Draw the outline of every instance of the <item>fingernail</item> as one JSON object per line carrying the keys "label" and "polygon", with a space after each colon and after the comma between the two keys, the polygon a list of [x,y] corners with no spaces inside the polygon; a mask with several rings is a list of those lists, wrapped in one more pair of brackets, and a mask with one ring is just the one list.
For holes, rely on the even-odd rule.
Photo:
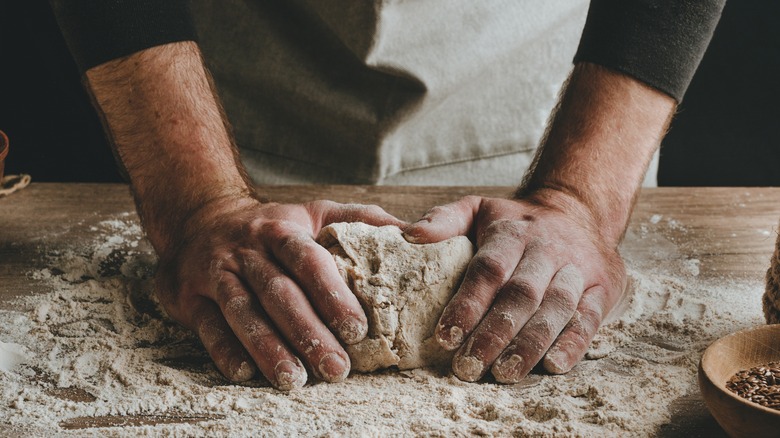
{"label": "fingernail", "polygon": [[482,361],[473,356],[457,356],[453,362],[453,371],[457,377],[464,381],[473,382],[479,380],[482,376],[484,372],[484,365]]}
{"label": "fingernail", "polygon": [[404,232],[403,235],[404,238],[407,242],[412,243],[419,243],[420,239],[420,238],[410,234],[407,233],[409,232]]}
{"label": "fingernail", "polygon": [[256,371],[255,367],[250,363],[246,361],[241,361],[239,365],[235,368],[230,379],[235,382],[244,382],[252,378]]}
{"label": "fingernail", "polygon": [[437,341],[445,350],[450,351],[457,349],[463,342],[464,337],[462,329],[456,326],[452,326],[447,329],[445,325],[439,325],[437,331]]}
{"label": "fingernail", "polygon": [[330,353],[323,357],[320,361],[318,368],[323,379],[329,382],[336,382],[343,381],[349,373],[350,369],[349,363],[336,353]]}
{"label": "fingernail", "polygon": [[543,362],[544,369],[553,374],[563,374],[567,372],[572,368],[568,365],[566,356],[563,352],[559,351],[549,351],[545,356]]}
{"label": "fingernail", "polygon": [[415,244],[420,243],[420,239],[417,238],[413,236],[407,235],[405,234],[404,236],[406,241],[410,243]]}
{"label": "fingernail", "polygon": [[347,344],[355,344],[365,338],[368,329],[367,325],[356,318],[352,317],[347,317],[342,323],[339,329],[339,333],[343,341]]}
{"label": "fingernail", "polygon": [[287,391],[303,387],[307,379],[307,375],[305,370],[300,362],[297,364],[289,360],[282,360],[275,366],[274,371],[276,382],[275,387],[280,390]]}
{"label": "fingernail", "polygon": [[523,373],[524,369],[524,361],[522,357],[516,354],[513,354],[508,357],[502,356],[497,360],[492,369],[492,373],[499,383],[517,383],[524,377]]}
{"label": "fingernail", "polygon": [[428,212],[415,222],[412,224],[431,223],[432,221],[432,216],[430,212]]}

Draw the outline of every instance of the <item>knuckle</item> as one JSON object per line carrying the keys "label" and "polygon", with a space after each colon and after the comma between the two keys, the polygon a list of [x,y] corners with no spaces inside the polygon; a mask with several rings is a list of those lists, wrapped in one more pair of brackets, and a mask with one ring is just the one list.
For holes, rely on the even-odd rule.
{"label": "knuckle", "polygon": [[465,324],[469,326],[481,320],[483,315],[486,310],[486,306],[475,297],[468,297],[468,298],[457,301],[457,305],[451,305],[447,308],[447,312],[442,316],[442,323],[445,325],[455,325],[462,328]]}
{"label": "knuckle", "polygon": [[547,333],[543,333],[536,330],[529,330],[523,334],[522,347],[520,350],[527,359],[537,361],[546,352],[547,347],[550,343],[549,336]]}
{"label": "knuckle", "polygon": [[497,219],[488,225],[485,230],[487,234],[493,234],[507,236],[519,240],[525,237],[526,231],[529,225],[528,221],[517,220],[513,219]]}
{"label": "knuckle", "polygon": [[485,198],[477,195],[467,195],[462,198],[454,204],[465,204],[465,206],[481,206]]}
{"label": "knuckle", "polygon": [[314,249],[316,245],[312,239],[307,235],[303,233],[287,233],[280,238],[279,244],[281,251],[295,255],[304,254]]}
{"label": "knuckle", "polygon": [[281,242],[280,251],[283,255],[282,257],[289,268],[295,271],[302,269],[306,266],[317,266],[322,263],[323,259],[321,252],[323,248],[313,241],[308,235],[301,233],[287,235]]}
{"label": "knuckle", "polygon": [[228,353],[231,348],[231,338],[235,338],[230,326],[226,324],[224,320],[215,313],[210,313],[205,315],[201,315],[197,322],[195,331],[198,337],[201,341],[206,349],[211,353],[219,352],[223,354]]}
{"label": "knuckle", "polygon": [[222,251],[217,251],[210,257],[210,261],[208,269],[209,278],[213,281],[220,281],[225,271],[230,271],[236,269],[235,257],[233,253]]}
{"label": "knuckle", "polygon": [[256,251],[247,249],[242,249],[237,252],[236,256],[240,259],[240,263],[243,269],[239,270],[247,273],[259,273],[260,269],[259,269],[263,264],[262,258]]}
{"label": "knuckle", "polygon": [[289,298],[288,292],[290,288],[291,280],[281,275],[276,275],[266,278],[263,283],[262,288],[258,293],[261,301],[269,300],[276,303],[282,303],[288,300],[285,297]]}
{"label": "knuckle", "polygon": [[584,278],[579,268],[573,264],[567,264],[559,270],[555,277],[556,283],[560,284],[562,288],[572,289],[576,291],[581,291],[584,286]]}
{"label": "knuckle", "polygon": [[572,289],[553,285],[548,288],[544,299],[547,300],[553,309],[558,312],[571,314],[576,308],[579,294]]}
{"label": "knuckle", "polygon": [[427,219],[428,219],[445,214],[448,212],[448,207],[442,206],[434,206],[426,211],[426,213],[421,217]]}
{"label": "knuckle", "polygon": [[494,234],[502,232],[511,227],[511,220],[507,219],[497,219],[489,224],[485,229],[488,233]]}
{"label": "knuckle", "polygon": [[274,333],[272,329],[265,320],[263,312],[253,305],[252,298],[247,293],[240,291],[241,292],[229,297],[224,303],[222,310],[228,321],[232,320],[236,323],[240,325],[239,331],[252,345],[259,346],[265,345],[274,340]]}
{"label": "knuckle", "polygon": [[331,201],[326,201],[329,203],[323,205],[323,209],[331,210],[336,213],[335,220],[337,222],[353,222],[362,220],[366,218],[373,218],[386,215],[386,211],[377,205],[371,204],[350,203],[342,204]]}
{"label": "knuckle", "polygon": [[250,308],[250,297],[243,291],[234,291],[225,292],[220,301],[222,310],[226,317],[232,317],[240,315]]}
{"label": "knuckle", "polygon": [[315,209],[320,210],[324,210],[333,209],[341,207],[341,204],[336,203],[335,201],[329,200],[317,200],[309,203],[307,205]]}
{"label": "knuckle", "polygon": [[330,217],[334,214],[338,216],[343,213],[344,205],[330,200],[317,200],[306,203],[302,205],[303,209],[302,214],[306,214],[311,219],[317,221]]}
{"label": "knuckle", "polygon": [[491,348],[495,348],[501,350],[510,342],[514,334],[509,332],[508,330],[502,330],[501,327],[495,326],[489,326],[484,329],[480,335],[480,340],[483,345],[486,345]]}
{"label": "knuckle", "polygon": [[249,236],[254,239],[255,239],[264,232],[265,228],[264,227],[267,223],[267,219],[259,217],[257,217],[248,221],[241,226],[237,227],[234,231],[236,234],[236,238],[240,238],[244,236]]}
{"label": "knuckle", "polygon": [[547,346],[551,344],[556,333],[553,333],[553,327],[547,320],[541,320],[524,327],[522,333],[523,343],[528,347],[530,352],[540,355],[546,350]]}
{"label": "knuckle", "polygon": [[198,297],[192,292],[193,288],[188,286],[186,282],[181,281],[174,275],[158,275],[154,283],[155,292],[162,306],[166,312],[172,319],[185,325],[191,327],[194,319],[195,308],[192,304],[197,301]]}
{"label": "knuckle", "polygon": [[601,305],[599,305],[588,299],[584,298],[576,312],[583,325],[588,326],[594,333],[598,328],[603,320],[604,310]]}
{"label": "knuckle", "polygon": [[499,253],[483,251],[482,253],[478,253],[472,260],[471,265],[471,269],[474,275],[486,278],[489,282],[503,282],[507,274],[507,270],[502,256]]}
{"label": "knuckle", "polygon": [[368,205],[366,208],[369,215],[373,217],[381,217],[386,216],[389,214],[383,208],[377,205],[373,204],[372,205]]}
{"label": "knuckle", "polygon": [[217,287],[217,300],[224,313],[234,315],[244,308],[249,305],[249,297],[246,291],[237,285],[223,282]]}
{"label": "knuckle", "polygon": [[542,301],[544,294],[542,289],[534,285],[527,279],[520,277],[513,278],[504,286],[503,291],[504,294],[510,302],[528,304],[538,306]]}
{"label": "knuckle", "polygon": [[257,322],[252,324],[248,324],[245,328],[247,338],[252,345],[256,347],[266,347],[272,344],[278,343],[275,333],[269,324],[262,323]]}
{"label": "knuckle", "polygon": [[[230,342],[221,342],[217,341],[210,344],[210,350],[209,352],[218,367],[228,365],[231,356],[234,352],[234,349]],[[202,341],[205,345],[206,343]]]}
{"label": "knuckle", "polygon": [[574,315],[569,323],[568,323],[563,336],[567,337],[570,344],[574,345],[576,348],[581,349],[587,348],[596,331],[598,324],[594,325],[587,321],[585,317],[578,312]]}
{"label": "knuckle", "polygon": [[267,236],[274,239],[278,239],[283,237],[290,233],[291,229],[291,225],[288,221],[282,220],[271,220],[263,223],[260,227],[260,233],[265,236]]}

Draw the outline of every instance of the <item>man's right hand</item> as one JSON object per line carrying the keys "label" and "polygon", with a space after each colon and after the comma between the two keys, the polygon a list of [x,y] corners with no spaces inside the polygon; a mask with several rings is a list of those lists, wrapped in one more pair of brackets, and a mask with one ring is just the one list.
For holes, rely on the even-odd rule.
{"label": "man's right hand", "polygon": [[219,369],[232,381],[251,379],[258,368],[276,388],[288,390],[305,384],[307,377],[306,366],[319,378],[328,381],[342,380],[350,370],[349,359],[338,340],[348,344],[360,341],[367,334],[366,318],[359,303],[337,272],[332,256],[312,240],[322,227],[332,222],[361,221],[376,225],[402,224],[378,207],[338,204],[324,200],[301,205],[262,203],[251,196],[251,183],[243,172],[198,49],[194,42],[178,42],[147,49],[87,70],[87,84],[104,121],[118,157],[129,178],[143,226],[160,259],[157,277],[158,296],[171,316],[196,332]]}
{"label": "man's right hand", "polygon": [[161,254],[157,278],[157,294],[169,315],[196,333],[221,372],[232,381],[244,381],[253,377],[257,368],[277,389],[288,390],[302,386],[307,380],[307,367],[318,378],[330,382],[343,380],[350,371],[350,360],[340,343],[353,344],[363,339],[367,332],[367,319],[358,301],[339,274],[332,256],[313,240],[323,226],[333,222],[360,221],[376,225],[403,225],[379,207],[319,201],[298,205],[263,203],[249,197],[218,198],[201,207],[184,225],[179,242],[169,242],[167,252]]}

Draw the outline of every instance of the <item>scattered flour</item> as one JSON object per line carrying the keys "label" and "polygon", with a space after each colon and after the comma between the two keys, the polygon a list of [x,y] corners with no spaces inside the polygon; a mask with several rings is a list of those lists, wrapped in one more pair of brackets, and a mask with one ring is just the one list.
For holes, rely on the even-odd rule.
{"label": "scattered flour", "polygon": [[12,311],[0,311],[0,341],[24,346],[25,362],[0,372],[0,435],[31,436],[268,436],[485,435],[508,436],[647,436],[669,421],[671,401],[695,391],[695,373],[700,354],[710,342],[730,332],[762,323],[761,307],[762,281],[707,280],[698,276],[699,262],[679,254],[676,245],[664,235],[666,228],[682,231],[679,222],[654,217],[631,230],[622,249],[631,277],[629,293],[596,338],[585,360],[567,375],[554,376],[534,373],[515,386],[461,382],[445,369],[423,369],[354,375],[338,385],[314,382],[291,393],[276,392],[260,379],[239,387],[221,378],[195,337],[165,317],[150,287],[156,261],[136,222],[125,216],[93,225],[95,240],[84,247],[48,248],[48,268],[30,273],[30,281],[43,283],[51,292],[19,300]]}
{"label": "scattered flour", "polygon": [[682,272],[689,275],[694,276],[698,276],[700,272],[700,259],[691,258],[693,259],[688,259],[683,262]]}
{"label": "scattered flour", "polygon": [[0,342],[0,371],[9,372],[13,371],[15,367],[24,363],[27,359],[23,346],[17,344]]}

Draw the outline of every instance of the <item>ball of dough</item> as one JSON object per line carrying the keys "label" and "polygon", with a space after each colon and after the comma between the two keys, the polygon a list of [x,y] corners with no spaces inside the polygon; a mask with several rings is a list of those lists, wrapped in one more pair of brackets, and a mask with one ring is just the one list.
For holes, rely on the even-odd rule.
{"label": "ball of dough", "polygon": [[447,364],[454,353],[443,350],[434,338],[434,330],[444,308],[456,290],[474,253],[473,246],[468,238],[461,236],[433,244],[412,244],[405,240],[400,229],[394,226],[377,227],[361,223],[336,223],[323,228],[317,239],[333,256],[340,273],[365,310],[369,325],[366,339],[356,344],[345,347],[351,359],[353,370],[367,372],[395,366],[402,370]]}

